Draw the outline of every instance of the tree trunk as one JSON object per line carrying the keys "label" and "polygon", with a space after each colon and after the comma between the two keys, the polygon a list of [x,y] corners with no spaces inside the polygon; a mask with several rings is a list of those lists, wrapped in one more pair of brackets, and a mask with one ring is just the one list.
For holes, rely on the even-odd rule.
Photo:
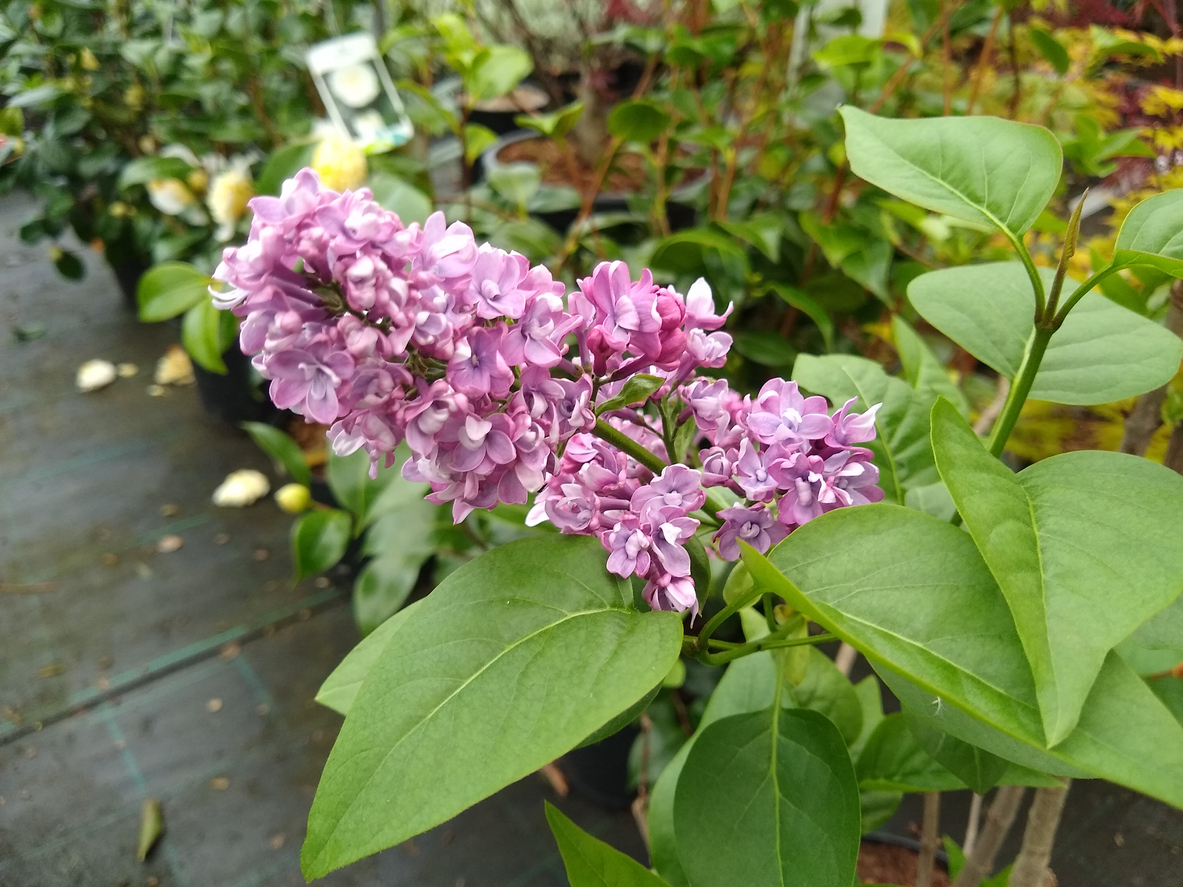
{"label": "tree trunk", "polygon": [[[1161,410],[1169,387],[1165,385],[1160,388],[1142,395],[1126,420],[1123,438],[1120,445],[1120,452],[1143,456],[1152,438],[1162,423]],[[1169,303],[1164,326],[1183,339],[1183,280],[1176,280],[1172,285]],[[1165,459],[1164,464],[1183,474],[1183,434],[1176,428],[1171,441],[1176,450],[1174,465]],[[1168,456],[1171,448],[1169,444]]]}
{"label": "tree trunk", "polygon": [[1025,793],[1025,788],[1021,786],[1002,786],[997,791],[986,817],[986,823],[979,836],[973,851],[967,858],[965,865],[951,887],[976,887],[991,874],[998,851],[1016,816],[1018,808]]}
{"label": "tree trunk", "polygon": [[1009,887],[1043,887],[1047,879],[1053,846],[1070,782],[1058,788],[1041,788],[1036,791],[1029,814],[1022,845],[1009,880]]}

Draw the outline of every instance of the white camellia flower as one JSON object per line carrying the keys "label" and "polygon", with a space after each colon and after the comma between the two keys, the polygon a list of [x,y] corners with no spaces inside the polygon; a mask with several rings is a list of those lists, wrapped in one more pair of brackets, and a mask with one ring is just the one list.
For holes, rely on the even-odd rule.
{"label": "white camellia flower", "polygon": [[269,493],[270,485],[266,476],[257,470],[245,469],[231,473],[215,491],[212,497],[213,504],[222,507],[247,507]]}
{"label": "white camellia flower", "polygon": [[370,65],[358,64],[333,71],[328,77],[328,85],[335,96],[349,107],[358,108],[367,106],[379,96],[380,88],[378,76]]}
{"label": "white camellia flower", "polygon": [[181,181],[174,178],[169,179],[155,179],[148,182],[147,187],[148,196],[151,203],[159,212],[172,216],[179,216],[195,203],[196,198],[192,191]]}
{"label": "white camellia flower", "polygon": [[118,370],[114,364],[106,360],[97,359],[86,362],[79,367],[76,377],[76,387],[83,392],[90,392],[103,388],[115,381],[118,375]]}
{"label": "white camellia flower", "polygon": [[245,164],[235,164],[214,176],[210,183],[206,199],[212,219],[218,226],[215,236],[221,241],[227,241],[233,237],[236,225],[246,212],[248,202],[254,195],[253,181]]}
{"label": "white camellia flower", "polygon": [[325,186],[336,191],[352,190],[361,187],[367,179],[368,167],[364,151],[349,139],[334,132],[323,139],[318,145],[312,157],[311,166],[320,176]]}

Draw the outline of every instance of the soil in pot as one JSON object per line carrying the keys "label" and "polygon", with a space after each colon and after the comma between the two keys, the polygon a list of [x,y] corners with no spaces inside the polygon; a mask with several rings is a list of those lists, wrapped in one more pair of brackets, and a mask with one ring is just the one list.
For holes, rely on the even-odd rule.
{"label": "soil in pot", "polygon": [[[918,853],[909,847],[868,840],[864,840],[860,847],[857,869],[858,879],[867,884],[899,885],[899,887],[913,887],[918,867]],[[949,875],[938,864],[932,875],[931,887],[950,887]]]}

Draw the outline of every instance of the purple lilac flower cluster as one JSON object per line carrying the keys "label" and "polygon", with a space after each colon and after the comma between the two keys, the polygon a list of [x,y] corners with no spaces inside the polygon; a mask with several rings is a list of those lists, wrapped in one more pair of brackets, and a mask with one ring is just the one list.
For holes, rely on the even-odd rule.
{"label": "purple lilac flower cluster", "polygon": [[[647,270],[634,282],[624,262],[602,263],[564,299],[564,286],[521,255],[477,243],[470,228],[434,213],[424,225],[406,224],[376,203],[367,188],[341,194],[324,187],[315,173],[306,169],[284,184],[280,197],[256,197],[250,238],[243,247],[226,249],[216,274],[215,304],[243,318],[239,344],[270,384],[273,402],[328,426],[338,456],[366,449],[374,467],[393,464],[395,448],[405,440],[412,454],[402,467],[406,478],[430,483],[432,503],[451,503],[454,521],[501,503],[523,504],[538,492],[530,521],[550,520],[564,532],[596,535],[608,551],[610,571],[646,578],[645,597],[656,609],[697,609],[686,544],[700,526],[692,514],[706,503],[705,487],[722,486],[749,500],[720,510],[717,545],[724,557],[737,557],[740,538],[764,551],[792,528],[829,509],[882,498],[869,451],[853,445],[874,437],[873,410],[861,416],[844,407],[830,418],[824,398],[802,398],[793,382],[770,381],[755,400],[740,398],[721,381],[698,376],[698,370],[723,366],[732,338],[719,330],[731,309],[717,315],[710,288],[700,280],[683,295],[655,284]],[[658,423],[638,408],[611,411],[597,427],[596,407],[619,395],[627,380],[641,372],[659,377],[655,399],[678,397],[686,407],[678,422],[693,420],[708,446],[697,456],[702,470],[675,463],[656,473],[601,438],[606,431],[623,434],[664,463],[670,461]]]}

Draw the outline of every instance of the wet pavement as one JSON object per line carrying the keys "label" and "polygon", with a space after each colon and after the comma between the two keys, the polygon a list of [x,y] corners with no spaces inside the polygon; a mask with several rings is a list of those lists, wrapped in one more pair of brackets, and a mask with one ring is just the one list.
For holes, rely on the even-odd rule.
{"label": "wet pavement", "polygon": [[[214,508],[209,496],[229,471],[250,467],[275,475],[267,460],[241,432],[205,413],[192,386],[148,394],[154,363],[179,336],[174,325],[136,323],[101,258],[87,253],[88,276],[80,284],[63,280],[48,261],[44,245],[26,246],[14,237],[28,205],[10,198],[0,203],[0,887],[265,887],[302,884],[298,860],[308,806],[341,718],[312,701],[321,682],[357,640],[345,583],[292,582],[287,536],[292,521],[268,498],[245,510]],[[543,799],[552,800],[590,832],[638,856],[644,849],[629,814],[606,812],[576,797],[557,799],[548,783],[535,774],[423,836],[335,873],[319,883],[419,887],[545,887],[567,883],[543,814]],[[1099,783],[1078,783],[1072,790],[1054,862],[1061,887],[1180,887],[1183,883],[1183,814],[1134,793]],[[73,385],[77,366],[92,357],[137,364],[139,372],[95,393],[79,394]],[[166,831],[146,863],[135,859],[141,807],[146,797],[161,801]],[[946,795],[943,831],[962,836],[968,799],[964,792]],[[919,798],[912,798],[890,826],[905,835],[919,818]],[[176,551],[159,552],[159,540],[175,534],[183,543]],[[44,335],[18,342],[17,330]]]}

